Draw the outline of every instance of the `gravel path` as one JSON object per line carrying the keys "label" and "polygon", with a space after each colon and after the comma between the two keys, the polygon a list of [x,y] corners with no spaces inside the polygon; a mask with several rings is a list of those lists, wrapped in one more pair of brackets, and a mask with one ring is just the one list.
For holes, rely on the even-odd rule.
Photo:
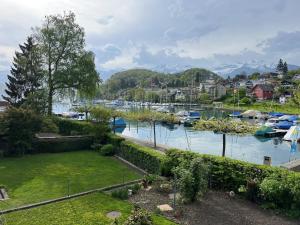
{"label": "gravel path", "polygon": [[[255,204],[251,202],[235,197],[236,198],[230,198],[226,193],[211,191],[202,200],[191,204],[182,206],[183,214],[179,219],[174,218],[173,213],[164,213],[164,215],[174,220],[180,224],[195,225],[300,225],[300,221],[291,220],[275,214],[268,210],[264,210]],[[160,204],[168,204],[172,205],[167,193],[163,194],[152,189],[148,191],[143,190],[136,195],[131,197],[130,201],[139,205],[151,211],[156,211],[156,206]]]}

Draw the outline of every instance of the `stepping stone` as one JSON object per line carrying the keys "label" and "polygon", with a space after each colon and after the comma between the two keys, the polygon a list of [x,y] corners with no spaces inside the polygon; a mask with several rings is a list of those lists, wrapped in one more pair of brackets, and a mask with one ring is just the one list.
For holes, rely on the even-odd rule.
{"label": "stepping stone", "polygon": [[164,204],[162,205],[158,205],[157,207],[160,211],[164,212],[171,211],[174,209],[168,204]]}
{"label": "stepping stone", "polygon": [[4,188],[1,188],[0,191],[0,200],[5,200],[9,199],[8,195]]}
{"label": "stepping stone", "polygon": [[111,219],[115,219],[121,216],[121,212],[116,211],[112,211],[108,213],[107,212],[106,216]]}
{"label": "stepping stone", "polygon": [[[170,200],[171,198],[173,201],[174,197],[175,194],[174,193],[172,193],[168,195]],[[180,193],[176,193],[176,198],[176,200],[180,199],[181,195],[180,197]]]}
{"label": "stepping stone", "polygon": [[144,190],[149,191],[153,188],[150,186],[149,186]]}

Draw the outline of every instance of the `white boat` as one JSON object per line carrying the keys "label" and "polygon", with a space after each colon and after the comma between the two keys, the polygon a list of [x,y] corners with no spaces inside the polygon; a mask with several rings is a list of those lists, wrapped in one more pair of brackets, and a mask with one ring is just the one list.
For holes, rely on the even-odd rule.
{"label": "white boat", "polygon": [[271,118],[269,119],[268,119],[264,125],[268,127],[275,127],[276,125],[279,121],[279,119],[277,118]]}
{"label": "white boat", "polygon": [[254,118],[263,118],[263,116],[261,112],[256,110],[248,110],[242,113],[241,114],[242,117],[245,118],[251,118],[249,119]]}
{"label": "white boat", "polygon": [[299,133],[300,127],[296,126],[291,126],[289,130],[287,132],[283,138],[283,140],[288,141],[299,140]]}

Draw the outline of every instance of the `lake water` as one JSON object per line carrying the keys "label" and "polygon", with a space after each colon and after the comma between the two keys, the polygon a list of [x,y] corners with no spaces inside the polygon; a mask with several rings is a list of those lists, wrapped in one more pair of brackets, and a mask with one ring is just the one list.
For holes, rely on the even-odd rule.
{"label": "lake water", "polygon": [[[299,145],[296,153],[290,153],[290,143],[282,140],[281,138],[259,138],[259,139],[252,135],[240,136],[226,134],[226,156],[232,158],[255,163],[259,164],[263,164],[264,156],[268,156],[271,157],[271,164],[277,166],[295,159],[300,158],[300,149]],[[196,131],[191,128],[185,127],[182,125],[176,125],[173,127],[168,127],[165,125],[157,124],[156,131],[157,143],[160,144],[185,150],[190,150],[196,152],[222,156],[223,143],[222,134],[216,134],[211,131]],[[147,141],[153,141],[153,127],[148,123],[138,123],[138,127],[136,122],[130,122],[130,127],[127,122],[127,127],[117,131],[124,135],[135,138]]]}
{"label": "lake water", "polygon": [[[226,156],[232,158],[255,163],[263,164],[264,156],[268,156],[271,157],[272,164],[277,166],[295,159],[300,159],[300,146],[298,145],[297,153],[290,153],[290,143],[282,140],[281,138],[257,138],[252,135],[240,136],[226,134]],[[191,128],[177,125],[173,127],[167,127],[157,123],[156,130],[157,143],[160,144],[185,150],[190,150],[196,152],[221,156],[222,154],[223,143],[222,134],[216,134],[211,131],[196,131]],[[130,122],[130,127],[128,122],[126,128],[119,129],[118,132],[131,137],[147,141],[153,141],[153,129],[149,123],[138,123],[138,129],[136,122]],[[215,110],[210,110],[202,111],[200,115],[209,117],[213,116],[219,118],[223,117],[229,113],[225,110]],[[54,104],[54,113],[60,113],[68,111],[72,106],[67,103],[64,104],[60,103],[58,104]],[[249,120],[250,123],[259,122],[254,120]],[[182,110],[182,108],[179,108],[175,111]]]}

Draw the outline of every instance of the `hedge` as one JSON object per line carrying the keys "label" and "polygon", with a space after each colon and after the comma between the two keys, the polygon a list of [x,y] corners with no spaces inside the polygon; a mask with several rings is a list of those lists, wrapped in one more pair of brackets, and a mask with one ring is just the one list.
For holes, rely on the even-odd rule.
{"label": "hedge", "polygon": [[202,154],[174,149],[169,149],[166,153],[167,157],[164,166],[164,172],[167,176],[171,175],[171,170],[180,164],[180,162],[185,161],[189,162],[193,159],[197,157],[202,158],[204,162],[208,164],[210,168],[211,180],[213,187],[225,189],[236,190],[242,185],[246,184],[247,180],[257,178],[260,182],[266,177],[274,173],[281,174],[285,172],[285,170],[280,168],[254,164],[237,160],[224,157]]}
{"label": "hedge", "polygon": [[77,121],[69,119],[64,119],[56,117],[53,117],[52,119],[59,129],[59,133],[63,135],[78,135],[91,134],[93,131],[93,125],[91,122],[83,121]]}
{"label": "hedge", "polygon": [[125,141],[121,142],[120,147],[117,151],[117,155],[132,163],[142,169],[150,173],[157,174],[161,174],[162,165],[165,158],[165,156],[161,153],[154,149],[138,145],[129,141]]}
{"label": "hedge", "polygon": [[174,149],[171,149],[166,152],[166,158],[163,165],[164,171],[164,175],[172,175],[172,169],[178,166],[179,164],[184,162],[188,164],[193,159],[199,157],[203,159],[203,161],[207,163],[210,169],[210,180],[212,188],[234,191],[238,194],[238,190],[242,185],[247,187],[247,182],[255,179],[257,184],[258,191],[255,195],[255,199],[259,202],[269,206],[268,207],[284,210],[288,214],[296,217],[300,217],[300,173],[286,170],[282,168],[259,165],[223,157],[202,154]]}
{"label": "hedge", "polygon": [[35,139],[33,143],[33,148],[27,151],[27,153],[31,154],[42,153],[56,153],[61,152],[76,151],[84,149],[90,149],[93,142],[93,136],[79,136],[77,137],[63,137],[47,139]]}

